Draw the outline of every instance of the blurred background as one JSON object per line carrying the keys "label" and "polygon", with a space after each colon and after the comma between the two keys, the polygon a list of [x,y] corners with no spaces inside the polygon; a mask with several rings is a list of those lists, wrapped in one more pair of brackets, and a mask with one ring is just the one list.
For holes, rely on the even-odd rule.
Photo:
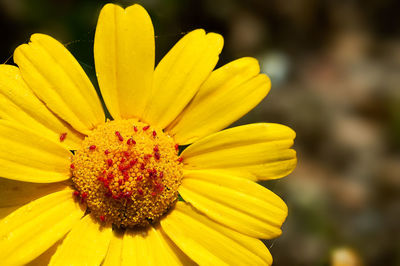
{"label": "blurred background", "polygon": [[[294,173],[284,179],[262,183],[283,198],[289,206],[289,215],[280,238],[266,242],[274,258],[274,265],[400,265],[400,32],[400,1],[392,0],[361,1],[315,0],[218,0],[145,0],[141,1],[114,1],[124,6],[137,2],[142,4],[151,15],[155,27],[157,62],[184,33],[199,28],[220,33],[225,37],[225,46],[220,58],[219,66],[242,56],[252,56],[259,59],[263,71],[272,78],[272,89],[265,101],[234,125],[252,122],[274,122],[289,125],[297,132],[295,148],[298,152],[299,164]],[[74,55],[95,83],[92,50],[96,21],[101,8],[107,1],[59,0],[0,0],[0,63],[12,63],[12,51],[20,44],[28,41],[30,34],[38,32],[49,34],[63,42]]]}

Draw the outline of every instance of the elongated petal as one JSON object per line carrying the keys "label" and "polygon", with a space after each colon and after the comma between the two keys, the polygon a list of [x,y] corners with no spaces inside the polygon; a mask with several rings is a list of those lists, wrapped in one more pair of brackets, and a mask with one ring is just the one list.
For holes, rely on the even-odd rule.
{"label": "elongated petal", "polygon": [[110,242],[106,256],[102,265],[105,266],[118,266],[122,265],[122,253],[123,239],[123,235],[114,233],[110,241]]}
{"label": "elongated petal", "polygon": [[161,229],[158,225],[155,227],[151,227],[147,230],[133,231],[127,231],[123,237],[121,253],[120,264],[112,264],[115,265],[170,265],[193,265],[193,262],[176,247]]}
{"label": "elongated petal", "polygon": [[112,235],[112,231],[111,226],[103,227],[89,215],[87,215],[74,225],[74,226],[52,258],[49,265],[55,265],[59,266],[64,265],[100,265],[106,254]]}
{"label": "elongated petal", "polygon": [[[0,117],[4,119],[17,122],[30,128],[36,131],[41,135],[60,142],[68,149],[75,150],[79,147],[84,136],[72,128],[65,122],[59,118],[46,107],[44,103],[40,101],[23,80],[17,67],[9,65],[0,65]],[[60,136],[64,134],[66,139],[60,141]]]}
{"label": "elongated petal", "polygon": [[44,196],[51,193],[65,189],[68,186],[62,182],[46,184],[22,182],[3,178],[0,178],[0,211],[0,219],[1,219],[20,207],[34,200]]}
{"label": "elongated petal", "polygon": [[113,4],[107,4],[102,10],[100,14],[97,26],[94,45],[94,53],[96,69],[100,88],[107,107],[114,119],[121,118],[130,118],[134,117],[141,118],[146,104],[150,97],[154,68],[155,55],[154,32],[151,20],[145,9],[139,5],[134,5],[125,9]]}
{"label": "elongated petal", "polygon": [[22,76],[28,85],[34,92],[50,109],[80,132],[87,134],[97,125],[104,122],[105,118],[100,101],[92,84],[82,68],[76,60],[63,45],[51,37],[43,34],[35,34],[31,36],[30,43],[21,45],[14,51],[14,60],[20,68]]}
{"label": "elongated petal", "polygon": [[295,135],[294,131],[285,126],[277,124],[260,123],[236,127],[219,132],[202,139],[185,149],[181,155],[183,157],[185,169],[212,169],[225,172],[234,175],[254,180],[263,180],[280,178],[290,173],[294,168],[297,162],[295,150],[289,149],[292,146]]}
{"label": "elongated petal", "polygon": [[174,122],[167,129],[170,135],[174,136],[175,141],[182,145],[187,145],[203,137],[220,130],[226,127],[244,115],[253,108],[266,96],[270,89],[270,81],[267,76],[259,73],[259,65],[256,59],[252,58],[242,58],[225,65],[214,71],[201,87],[195,97]]}
{"label": "elongated petal", "polygon": [[34,259],[34,260],[27,264],[25,265],[28,266],[40,266],[47,265],[49,264],[52,257],[60,246],[65,238],[65,236],[58,241],[51,247],[48,249],[38,257]]}
{"label": "elongated petal", "polygon": [[252,181],[245,179],[204,170],[200,171],[186,171],[181,187],[178,191],[185,201],[190,203],[199,210],[214,220],[231,228],[241,233],[257,238],[270,239],[281,235],[281,226],[287,215],[287,207],[281,199],[271,191]]}
{"label": "elongated petal", "polygon": [[72,190],[68,189],[48,195],[30,203],[20,208],[2,220],[0,222],[0,259],[3,265],[19,265],[27,263],[40,255],[65,235],[80,218],[84,213],[73,199]]}
{"label": "elongated petal", "polygon": [[272,262],[272,258],[268,250],[260,240],[247,236],[225,227],[211,220],[195,211],[185,203],[178,201],[175,207],[161,222],[162,228],[175,244],[192,259],[197,263],[201,265],[270,265]]}
{"label": "elongated petal", "polygon": [[35,132],[31,131],[24,127],[9,121],[0,120],[0,176],[11,179],[29,182],[44,183],[48,183],[62,181],[70,178],[70,169],[69,169],[71,153],[63,147],[60,143],[54,142],[39,135]]}
{"label": "elongated petal", "polygon": [[219,34],[213,33],[205,34],[204,30],[196,30],[189,33],[182,38],[159,63],[154,74],[153,88],[151,100],[146,110],[144,120],[155,126],[164,128],[174,120],[197,92],[200,86],[210,74],[218,61],[218,57],[223,45],[223,38]]}

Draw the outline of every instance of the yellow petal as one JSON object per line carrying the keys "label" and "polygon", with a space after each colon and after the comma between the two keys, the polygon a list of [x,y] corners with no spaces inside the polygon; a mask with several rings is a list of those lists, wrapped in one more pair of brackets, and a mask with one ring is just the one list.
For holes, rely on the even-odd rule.
{"label": "yellow petal", "polygon": [[76,223],[52,258],[49,265],[55,265],[59,266],[64,265],[100,265],[106,254],[112,235],[112,230],[110,226],[104,227],[91,217],[91,215],[87,215],[80,220],[80,221]]}
{"label": "yellow petal", "polygon": [[258,124],[251,124],[228,129],[211,135],[196,142],[183,151],[182,155],[185,169],[212,169],[228,173],[253,180],[263,180],[279,178],[289,174],[294,168],[297,163],[295,150],[289,149],[292,145],[295,137],[295,132],[289,128],[285,126],[277,124],[260,123]]}
{"label": "yellow petal", "polygon": [[63,147],[60,143],[54,142],[41,136],[27,128],[9,121],[0,120],[0,176],[11,179],[29,182],[44,183],[48,183],[62,181],[70,178],[70,169],[69,169],[71,153]]}
{"label": "yellow petal", "polygon": [[154,32],[151,20],[145,9],[139,5],[134,5],[125,9],[113,4],[107,4],[103,8],[100,14],[97,26],[94,44],[94,51],[95,63],[100,89],[108,109],[114,119],[123,118],[141,117],[146,104],[150,96],[154,69],[155,53]]}
{"label": "yellow petal", "polygon": [[74,150],[79,148],[84,136],[72,128],[65,122],[59,118],[46,107],[44,103],[39,100],[29,88],[21,77],[19,69],[17,67],[9,65],[0,65],[0,117],[4,119],[17,122],[30,128],[47,137],[56,141],[60,141],[60,136],[66,133],[66,136],[62,143],[67,149]]}
{"label": "yellow petal", "polygon": [[43,253],[38,257],[26,265],[27,266],[39,266],[48,265],[50,261],[52,256],[54,255],[56,251],[62,243],[65,237],[63,237],[58,241],[51,247]]}
{"label": "yellow petal", "polygon": [[281,227],[287,215],[287,207],[281,199],[271,191],[252,181],[245,179],[205,170],[195,171],[186,171],[181,187],[178,191],[185,201],[190,203],[197,209],[216,221],[229,227],[241,233],[257,238],[270,239],[281,235]]}
{"label": "yellow petal", "polygon": [[153,91],[152,92],[151,101],[147,107],[144,118],[144,120],[153,125],[164,128],[174,120],[197,92],[200,86],[210,74],[216,64],[223,45],[223,38],[219,34],[213,33],[205,34],[204,30],[196,30],[189,33],[182,38],[159,63],[154,73]]}
{"label": "yellow petal", "polygon": [[0,219],[1,219],[9,214],[14,210],[34,200],[44,196],[51,193],[65,189],[67,186],[66,184],[61,182],[48,184],[32,183],[23,182],[2,178],[0,178],[0,210],[2,210],[0,213]]}
{"label": "yellow petal", "polygon": [[0,222],[0,261],[5,265],[19,265],[27,263],[40,255],[65,235],[80,218],[84,213],[73,199],[72,190],[68,189],[48,195],[30,203],[20,208],[2,220]]}
{"label": "yellow petal", "polygon": [[114,232],[110,242],[106,256],[102,265],[103,266],[117,266],[122,265],[122,253],[123,235],[119,234],[118,234]]}
{"label": "yellow petal", "polygon": [[176,247],[161,229],[158,225],[155,227],[151,227],[147,230],[128,231],[124,234],[121,255],[121,265],[174,265],[193,265],[193,262]]}
{"label": "yellow petal", "polygon": [[197,94],[176,120],[169,126],[167,130],[174,138],[176,142],[182,145],[186,145],[192,143],[198,139],[220,130],[226,127],[244,115],[252,109],[266,96],[270,89],[270,79],[265,75],[259,73],[259,65],[256,59],[252,58],[241,58],[226,65],[212,72],[210,76],[200,88]]}
{"label": "yellow petal", "polygon": [[21,45],[14,51],[14,61],[19,66],[23,78],[36,95],[55,113],[71,125],[80,132],[87,134],[97,125],[104,123],[105,118],[100,101],[92,84],[82,68],[69,51],[60,43],[51,37],[43,34],[35,34],[31,36],[30,43]]}
{"label": "yellow petal", "polygon": [[260,240],[247,236],[225,227],[211,220],[195,211],[185,203],[178,201],[175,207],[161,222],[162,228],[175,244],[192,259],[197,263],[201,265],[263,265],[272,263],[272,258],[268,250]]}

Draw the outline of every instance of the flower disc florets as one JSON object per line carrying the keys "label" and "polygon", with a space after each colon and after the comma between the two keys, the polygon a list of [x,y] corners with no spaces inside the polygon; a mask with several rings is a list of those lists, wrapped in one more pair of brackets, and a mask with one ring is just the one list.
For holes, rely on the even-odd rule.
{"label": "flower disc florets", "polygon": [[76,151],[71,164],[72,178],[76,189],[75,194],[80,197],[82,202],[86,203],[91,213],[102,221],[113,224],[119,227],[126,227],[145,226],[161,217],[178,198],[178,189],[182,179],[182,168],[181,161],[178,155],[178,147],[170,136],[166,135],[162,130],[157,130],[147,124],[131,119],[106,122],[91,132],[82,143],[81,149]]}

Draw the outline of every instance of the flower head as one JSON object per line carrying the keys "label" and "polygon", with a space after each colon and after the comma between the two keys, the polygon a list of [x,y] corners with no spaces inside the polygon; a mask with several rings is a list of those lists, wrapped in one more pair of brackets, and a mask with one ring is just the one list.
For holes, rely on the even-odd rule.
{"label": "flower head", "polygon": [[271,83],[266,75],[260,74],[257,59],[241,58],[214,70],[223,45],[223,39],[219,34],[196,30],[185,35],[155,67],[154,31],[149,15],[140,5],[134,5],[125,9],[109,3],[101,11],[95,35],[94,48],[95,67],[102,97],[113,120],[107,120],[97,93],[80,65],[62,44],[48,35],[33,34],[29,43],[19,46],[14,53],[14,61],[18,66],[0,65],[0,177],[0,260],[7,265],[23,264],[33,261],[57,265],[88,264],[92,265],[149,264],[272,264],[272,257],[260,239],[270,239],[281,235],[281,226],[287,215],[287,206],[277,195],[260,185],[255,181],[280,178],[290,173],[296,165],[296,153],[291,148],[295,134],[289,127],[267,123],[253,124],[222,130],[257,105],[268,93]]}

